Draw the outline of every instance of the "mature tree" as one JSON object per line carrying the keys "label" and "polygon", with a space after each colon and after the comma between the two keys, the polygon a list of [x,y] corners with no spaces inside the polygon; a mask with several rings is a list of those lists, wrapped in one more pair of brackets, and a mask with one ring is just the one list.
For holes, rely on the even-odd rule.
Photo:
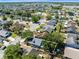
{"label": "mature tree", "polygon": [[12,14],[8,16],[12,19],[14,18],[14,15],[13,16]]}
{"label": "mature tree", "polygon": [[19,24],[19,22],[17,22],[11,26],[10,29],[10,30],[19,35],[20,33],[21,35],[22,30],[23,32],[24,26],[23,24]]}
{"label": "mature tree", "polygon": [[59,18],[59,15],[57,13],[55,17],[58,21]]}
{"label": "mature tree", "polygon": [[67,13],[71,16],[74,16],[74,13],[73,12],[69,12]]}
{"label": "mature tree", "polygon": [[5,16],[3,16],[3,20],[7,20],[7,17]]}
{"label": "mature tree", "polygon": [[34,23],[38,22],[39,18],[40,17],[35,16],[32,16],[32,20]]}
{"label": "mature tree", "polygon": [[74,21],[76,22],[79,27],[79,21],[78,20]]}
{"label": "mature tree", "polygon": [[22,16],[22,12],[23,13],[21,10],[17,10],[15,14],[21,16]]}
{"label": "mature tree", "polygon": [[64,37],[58,32],[54,32],[52,33],[51,33],[44,37],[43,39],[45,39],[43,42],[44,49],[52,54],[53,54],[53,50],[55,53],[57,49],[60,49],[60,51],[63,46]]}
{"label": "mature tree", "polygon": [[51,14],[50,16],[49,14],[46,18],[48,19],[46,20],[51,20],[52,18]]}
{"label": "mature tree", "polygon": [[17,45],[11,45],[7,47],[4,53],[4,59],[21,59],[21,54],[19,52],[20,47],[17,43]]}
{"label": "mature tree", "polygon": [[27,30],[25,31],[21,34],[22,38],[34,37],[33,36],[33,32],[29,31],[31,30]]}
{"label": "mature tree", "polygon": [[59,32],[60,32],[61,29],[60,28],[61,24],[59,23],[57,23],[56,26],[56,31]]}
{"label": "mature tree", "polygon": [[35,55],[26,55],[21,53],[23,53],[22,50],[19,49],[21,49],[19,45],[18,44],[16,45],[11,45],[7,47],[4,53],[4,59],[42,59],[37,56]]}
{"label": "mature tree", "polygon": [[8,22],[4,24],[3,28],[7,30],[9,30],[9,29],[11,25],[12,27],[13,21],[8,21]]}
{"label": "mature tree", "polygon": [[22,59],[37,59],[39,58],[35,55],[23,55]]}
{"label": "mature tree", "polygon": [[27,17],[31,17],[31,13],[29,12],[27,12],[26,15]]}
{"label": "mature tree", "polygon": [[58,6],[56,7],[52,7],[53,10],[61,10],[62,8],[62,6]]}

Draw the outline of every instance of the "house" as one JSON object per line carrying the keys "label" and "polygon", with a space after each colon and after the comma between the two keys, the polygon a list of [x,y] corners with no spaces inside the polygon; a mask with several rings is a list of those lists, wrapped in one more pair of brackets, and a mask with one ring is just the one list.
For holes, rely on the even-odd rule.
{"label": "house", "polygon": [[14,23],[18,23],[21,24],[26,25],[26,22],[21,19],[17,19],[19,20],[14,20],[13,19]]}
{"label": "house", "polygon": [[71,59],[79,59],[79,49],[77,49],[70,47],[65,47],[64,54],[64,58]]}
{"label": "house", "polygon": [[36,31],[36,27],[39,26],[39,23],[32,23],[31,21],[30,26],[30,31]]}
{"label": "house", "polygon": [[75,27],[76,23],[74,21],[70,20],[66,21],[65,20],[64,27],[68,28],[66,27]]}
{"label": "house", "polygon": [[37,47],[40,47],[42,42],[42,39],[36,38],[32,38],[27,42],[30,44]]}
{"label": "house", "polygon": [[38,21],[40,24],[44,24],[46,21],[46,19],[41,19]]}
{"label": "house", "polygon": [[53,20],[49,20],[47,24],[53,26],[55,26],[57,22],[54,18]]}
{"label": "house", "polygon": [[48,32],[51,33],[55,28],[55,26],[47,25],[43,27],[43,30]]}
{"label": "house", "polygon": [[65,44],[66,44],[65,47],[64,53],[64,57],[68,59],[79,59],[79,48],[78,35],[76,34],[68,33]]}
{"label": "house", "polygon": [[11,34],[11,33],[7,31],[2,29],[1,31],[0,29],[0,36],[6,38],[10,36]]}
{"label": "house", "polygon": [[74,27],[68,27],[66,30],[67,32],[72,33],[76,33],[76,28]]}
{"label": "house", "polygon": [[79,48],[78,39],[77,41],[78,37],[77,34],[68,33],[67,37],[66,42],[65,41],[66,46],[75,48]]}
{"label": "house", "polygon": [[49,33],[45,31],[46,32],[42,31],[39,32],[40,31],[38,31],[36,32],[34,32],[34,36],[37,38],[41,38],[47,35]]}
{"label": "house", "polygon": [[0,43],[3,43],[4,39],[0,37]]}
{"label": "house", "polygon": [[6,24],[7,22],[8,21],[0,20],[0,25]]}

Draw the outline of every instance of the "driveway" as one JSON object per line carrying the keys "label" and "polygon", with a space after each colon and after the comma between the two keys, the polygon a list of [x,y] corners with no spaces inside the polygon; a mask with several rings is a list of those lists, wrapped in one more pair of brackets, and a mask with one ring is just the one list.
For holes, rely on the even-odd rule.
{"label": "driveway", "polygon": [[10,44],[17,45],[15,44],[20,43],[21,38],[18,36],[17,36],[14,41],[10,42]]}
{"label": "driveway", "polygon": [[5,50],[0,50],[0,59],[3,59],[4,51]]}

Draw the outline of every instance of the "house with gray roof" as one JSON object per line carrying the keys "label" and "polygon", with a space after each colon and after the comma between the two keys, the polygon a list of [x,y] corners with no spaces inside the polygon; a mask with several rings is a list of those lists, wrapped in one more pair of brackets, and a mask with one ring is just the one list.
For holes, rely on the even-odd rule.
{"label": "house with gray roof", "polygon": [[78,35],[76,34],[68,33],[66,41],[65,45],[66,44],[64,52],[64,58],[69,59],[79,59],[79,46]]}
{"label": "house with gray roof", "polygon": [[34,46],[39,47],[41,46],[42,40],[43,39],[36,38],[32,38],[32,39],[28,41],[28,43]]}
{"label": "house with gray roof", "polygon": [[67,32],[72,33],[76,33],[76,28],[74,27],[68,27],[67,30]]}
{"label": "house with gray roof", "polygon": [[55,28],[55,26],[57,22],[54,18],[53,20],[49,20],[47,24],[48,25],[43,26],[42,28],[43,30],[48,32],[51,33]]}
{"label": "house with gray roof", "polygon": [[3,43],[4,39],[0,37],[0,43]]}
{"label": "house with gray roof", "polygon": [[57,22],[54,18],[53,20],[49,20],[47,24],[53,26],[55,26]]}
{"label": "house with gray roof", "polygon": [[77,34],[68,33],[68,35],[66,41],[66,46],[75,48],[79,48],[79,44],[77,38],[78,40],[78,38]]}
{"label": "house with gray roof", "polygon": [[55,26],[47,25],[42,28],[43,30],[48,32],[51,33],[55,28]]}
{"label": "house with gray roof", "polygon": [[11,33],[7,31],[2,29],[1,31],[0,29],[0,36],[5,38],[11,35]]}
{"label": "house with gray roof", "polygon": [[1,20],[0,21],[0,25],[2,25],[6,23],[7,23],[7,21]]}

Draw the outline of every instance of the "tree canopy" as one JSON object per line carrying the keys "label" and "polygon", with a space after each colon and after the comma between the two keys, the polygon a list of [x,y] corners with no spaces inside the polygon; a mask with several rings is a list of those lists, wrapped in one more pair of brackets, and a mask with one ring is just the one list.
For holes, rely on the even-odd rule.
{"label": "tree canopy", "polygon": [[29,31],[31,30],[27,30],[23,32],[22,33],[21,35],[22,37],[23,38],[33,37],[33,32]]}
{"label": "tree canopy", "polygon": [[35,56],[37,55],[23,55],[22,59],[40,59],[42,58]]}
{"label": "tree canopy", "polygon": [[35,16],[32,16],[32,20],[34,23],[38,22],[39,18],[40,17]]}
{"label": "tree canopy", "polygon": [[6,48],[4,55],[4,59],[41,59],[41,58],[35,55],[27,55],[23,54],[22,56],[19,52],[20,51],[20,47],[17,43],[17,45],[11,45]]}
{"label": "tree canopy", "polygon": [[54,33],[50,33],[46,36],[43,38],[45,39],[43,45],[45,50],[49,50],[47,51],[51,52],[56,48],[59,46],[62,46],[63,45],[64,37],[58,32],[52,32]]}
{"label": "tree canopy", "polygon": [[11,45],[6,48],[4,55],[4,59],[21,59],[21,56],[18,52],[20,48],[18,44],[16,45]]}
{"label": "tree canopy", "polygon": [[51,20],[52,18],[51,14],[50,16],[49,14],[46,18],[48,19],[46,20]]}

